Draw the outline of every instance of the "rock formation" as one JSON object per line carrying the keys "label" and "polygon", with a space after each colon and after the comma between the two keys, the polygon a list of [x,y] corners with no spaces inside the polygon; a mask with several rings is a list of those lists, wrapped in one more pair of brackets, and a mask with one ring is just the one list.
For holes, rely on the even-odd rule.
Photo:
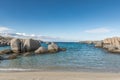
{"label": "rock formation", "polygon": [[48,46],[48,48],[43,47],[40,45],[41,41],[30,39],[20,39],[14,38],[10,41],[10,45],[11,49],[8,49],[0,51],[0,55],[6,54],[8,54],[8,56],[9,57],[5,58],[1,56],[0,56],[0,60],[11,59],[16,59],[19,55],[22,56],[20,55],[25,56],[29,56],[35,54],[50,53],[55,53],[61,51],[67,51],[65,50],[67,49],[58,47],[58,45],[52,42],[52,43],[47,44]]}
{"label": "rock formation", "polygon": [[97,47],[102,47],[103,46],[103,42],[101,41],[96,41],[98,42],[94,42],[96,48]]}
{"label": "rock formation", "polygon": [[115,53],[120,53],[120,37],[114,37],[110,38],[107,38],[100,42],[94,45],[97,47],[101,47],[105,49],[110,52]]}
{"label": "rock formation", "polygon": [[0,47],[3,46],[9,46],[10,44],[10,40],[13,38],[8,37],[4,37],[0,36]]}
{"label": "rock formation", "polygon": [[52,43],[48,45],[48,51],[52,53],[60,51],[59,50],[58,44],[57,46],[56,44],[52,42]]}
{"label": "rock formation", "polygon": [[40,46],[40,45],[39,41],[31,39],[12,39],[11,42],[11,48],[14,53],[20,53],[33,51],[39,48]]}
{"label": "rock formation", "polygon": [[15,39],[12,39],[10,43],[12,44],[10,45],[13,52],[16,53],[20,53],[21,51],[21,40],[19,39],[13,38]]}
{"label": "rock formation", "polygon": [[49,51],[47,49],[43,47],[40,47],[36,50],[35,51],[36,54],[47,53]]}

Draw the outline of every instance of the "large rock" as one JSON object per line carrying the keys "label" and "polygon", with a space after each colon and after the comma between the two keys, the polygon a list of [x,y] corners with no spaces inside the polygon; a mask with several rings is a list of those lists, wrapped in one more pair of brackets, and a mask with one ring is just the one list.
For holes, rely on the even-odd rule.
{"label": "large rock", "polygon": [[47,49],[43,47],[40,47],[36,50],[35,51],[36,54],[47,53],[49,51]]}
{"label": "large rock", "polygon": [[95,43],[95,47],[102,47],[103,45],[102,41],[99,41]]}
{"label": "large rock", "polygon": [[11,40],[11,45],[10,43],[11,48],[14,53],[20,53],[21,51],[21,41],[22,40],[18,39],[15,38]]}
{"label": "large rock", "polygon": [[31,39],[27,39],[24,41],[23,48],[24,50],[22,51],[28,52],[33,51],[39,48],[40,46],[40,45],[39,41]]}
{"label": "large rock", "polygon": [[56,46],[56,44],[52,42],[52,43],[48,45],[48,50],[50,53],[54,53],[59,51],[59,48],[57,44]]}
{"label": "large rock", "polygon": [[115,53],[120,53],[120,37],[113,37],[111,38],[107,38],[102,41],[102,48],[103,48],[110,52]]}
{"label": "large rock", "polygon": [[11,39],[13,38],[8,37],[4,37],[0,36],[0,46],[9,46],[11,44],[9,44]]}
{"label": "large rock", "polygon": [[118,47],[112,46],[108,48],[108,51],[114,53],[120,53],[120,49]]}
{"label": "large rock", "polygon": [[11,43],[11,48],[14,53],[20,53],[33,51],[39,48],[40,46],[40,45],[39,41],[31,39],[12,39],[10,45]]}
{"label": "large rock", "polygon": [[103,45],[108,45],[119,46],[120,44],[120,38],[118,37],[114,37],[112,38],[108,38],[103,40]]}

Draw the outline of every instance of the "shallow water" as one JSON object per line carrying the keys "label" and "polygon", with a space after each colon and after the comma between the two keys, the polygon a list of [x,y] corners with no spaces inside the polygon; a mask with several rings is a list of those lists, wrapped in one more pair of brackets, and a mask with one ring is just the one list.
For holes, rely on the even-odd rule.
{"label": "shallow water", "polygon": [[[66,42],[57,43],[60,47],[64,47],[68,49],[67,50],[66,52],[61,52],[54,54],[45,54],[37,55],[26,57],[20,57],[17,59],[12,60],[8,60],[0,61],[0,71],[24,71],[29,70],[46,71],[83,71],[104,72],[120,72],[120,55],[118,54],[112,54],[107,52],[106,50],[98,48],[95,48],[93,44],[89,45],[90,44],[73,43]],[[6,49],[11,47],[0,47],[0,50]],[[46,47],[45,43],[44,45],[43,43],[42,45]]]}

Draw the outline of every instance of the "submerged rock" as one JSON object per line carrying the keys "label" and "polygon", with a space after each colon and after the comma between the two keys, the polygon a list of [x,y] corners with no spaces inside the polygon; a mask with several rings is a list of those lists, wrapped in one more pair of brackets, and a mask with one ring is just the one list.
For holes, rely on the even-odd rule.
{"label": "submerged rock", "polygon": [[23,56],[31,56],[33,54],[30,52],[26,52],[28,53],[24,53]]}
{"label": "submerged rock", "polygon": [[13,54],[7,57],[9,58],[6,59],[16,59],[18,55],[19,54]]}
{"label": "submerged rock", "polygon": [[0,55],[0,60],[5,60],[5,58],[1,56]]}
{"label": "submerged rock", "polygon": [[59,48],[59,51],[66,51],[68,49],[64,48]]}
{"label": "submerged rock", "polygon": [[12,50],[8,49],[0,51],[0,55],[4,54],[8,54],[12,53]]}

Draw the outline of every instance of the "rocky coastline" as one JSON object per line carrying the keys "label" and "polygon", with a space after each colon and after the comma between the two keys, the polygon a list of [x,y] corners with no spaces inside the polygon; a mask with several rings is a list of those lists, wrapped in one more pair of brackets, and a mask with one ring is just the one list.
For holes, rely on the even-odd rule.
{"label": "rocky coastline", "polygon": [[[53,42],[46,43],[48,46],[46,49],[43,45],[42,47],[41,44],[40,40],[28,39],[24,39],[12,38],[8,38],[10,39],[2,37],[2,39],[0,39],[0,41],[3,41],[7,44],[3,45],[0,46],[10,46],[11,49],[8,49],[0,51],[0,60],[4,60],[8,59],[6,60],[12,59],[16,59],[17,57],[22,55],[23,56],[28,56],[38,54],[52,53],[56,53],[62,51],[66,51],[66,48],[61,48],[56,44]],[[4,57],[1,55],[8,55],[8,57]]]}
{"label": "rocky coastline", "polygon": [[94,47],[101,48],[102,48],[108,51],[108,52],[115,53],[120,53],[120,37],[113,37],[111,38],[107,38],[103,40],[99,41],[80,41],[80,43],[90,44],[94,44],[96,46]]}

